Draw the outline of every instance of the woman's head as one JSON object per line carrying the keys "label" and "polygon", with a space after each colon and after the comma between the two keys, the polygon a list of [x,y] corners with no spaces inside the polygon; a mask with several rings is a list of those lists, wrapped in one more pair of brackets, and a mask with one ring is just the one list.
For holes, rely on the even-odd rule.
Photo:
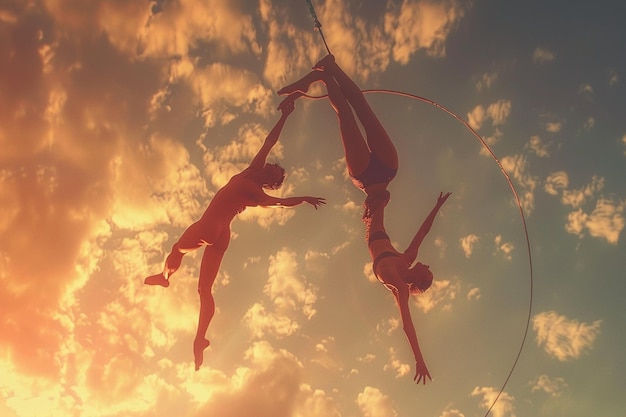
{"label": "woman's head", "polygon": [[433,278],[433,273],[430,271],[429,266],[418,262],[417,264],[408,270],[408,275],[406,281],[409,286],[410,293],[414,295],[422,293],[429,289],[432,284]]}
{"label": "woman's head", "polygon": [[282,185],[286,175],[284,169],[279,164],[275,163],[268,164],[264,164],[263,171],[262,188],[274,190],[279,189]]}

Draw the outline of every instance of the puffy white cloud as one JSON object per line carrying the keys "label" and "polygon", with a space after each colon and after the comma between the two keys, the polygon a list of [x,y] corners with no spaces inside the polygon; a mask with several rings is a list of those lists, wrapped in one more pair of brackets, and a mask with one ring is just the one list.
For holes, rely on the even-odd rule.
{"label": "puffy white cloud", "polygon": [[497,102],[490,104],[487,108],[487,115],[492,119],[494,127],[496,126],[504,124],[510,115],[512,106],[511,100],[498,100]]}
{"label": "puffy white cloud", "polygon": [[389,396],[385,395],[377,388],[369,386],[366,386],[362,392],[357,395],[357,403],[363,413],[364,417],[397,417],[397,413]]}
{"label": "puffy white cloud", "polygon": [[590,214],[585,214],[579,208],[579,211],[570,213],[566,227],[568,232],[580,235],[584,227],[591,236],[605,239],[608,243],[617,245],[625,223],[624,214],[626,207],[626,201],[616,201],[604,198],[599,198],[596,203],[596,206]]}
{"label": "puffy white cloud", "polygon": [[531,392],[542,391],[554,397],[560,396],[563,391],[568,388],[568,385],[563,378],[558,377],[552,378],[547,375],[543,374],[538,376],[535,380],[531,382],[532,387]]}
{"label": "puffy white cloud", "polygon": [[507,156],[503,157],[501,161],[502,166],[519,184],[522,188],[519,197],[525,212],[529,215],[534,209],[534,191],[538,183],[538,178],[528,173],[528,161],[525,155],[517,154],[519,155]]}
{"label": "puffy white cloud", "polygon": [[400,378],[407,375],[411,373],[412,369],[410,364],[401,361],[398,356],[397,351],[393,347],[389,347],[389,357],[388,362],[384,365],[383,370],[387,371],[388,370],[395,372],[396,378]]}
{"label": "puffy white cloud", "polygon": [[481,105],[477,105],[471,112],[467,114],[468,123],[474,130],[478,130],[481,128],[484,121],[486,117],[486,112],[485,108]]}
{"label": "puffy white cloud", "polygon": [[537,344],[543,347],[546,352],[560,361],[566,361],[576,359],[586,352],[593,348],[594,341],[600,333],[601,320],[598,320],[591,323],[581,323],[575,319],[570,319],[553,311],[549,311],[536,314],[533,318],[533,328],[537,333],[536,338]]}
{"label": "puffy white cloud", "polygon": [[414,297],[415,303],[425,314],[439,305],[442,309],[447,310],[452,309],[452,304],[460,290],[460,282],[453,283],[448,280],[442,280],[438,279],[435,271],[435,277],[432,285],[427,291]]}
{"label": "puffy white cloud", "polygon": [[391,36],[393,43],[393,58],[402,64],[406,64],[413,53],[420,49],[425,49],[427,54],[436,57],[445,57],[445,41],[450,33],[464,16],[465,12],[464,4],[454,1],[436,2],[423,2],[404,0],[400,7],[394,7],[385,14],[385,32]]}
{"label": "puffy white cloud", "polygon": [[466,258],[468,258],[472,255],[475,245],[479,242],[479,238],[477,235],[473,234],[469,234],[469,235],[463,237],[459,239],[460,244]]}
{"label": "puffy white cloud", "polygon": [[502,235],[498,235],[494,238],[494,242],[496,246],[496,252],[502,254],[506,260],[511,260],[512,258],[512,253],[514,249],[514,245],[512,243],[508,242],[503,242],[502,239]]}
{"label": "puffy white cloud", "polygon": [[575,189],[571,190],[567,189],[563,189],[561,201],[564,205],[568,205],[577,208],[584,204],[589,199],[593,197],[598,192],[604,188],[604,178],[599,176],[593,176],[591,183],[588,184],[579,189]]}
{"label": "puffy white cloud", "polygon": [[625,225],[624,212],[626,208],[626,200],[616,200],[612,198],[600,197],[595,201],[595,207],[589,212],[581,208],[585,204],[604,188],[605,178],[595,175],[593,176],[591,182],[578,189],[568,189],[569,180],[566,172],[561,171],[548,175],[543,188],[548,194],[555,195],[561,194],[561,202],[576,209],[568,213],[565,226],[566,232],[582,237],[585,231],[591,236],[605,239],[609,243],[618,244],[620,234]]}
{"label": "puffy white cloud", "polygon": [[449,409],[451,410],[447,410],[443,411],[440,417],[465,417],[465,415],[463,413],[456,409]]}
{"label": "puffy white cloud", "polygon": [[558,195],[560,191],[566,189],[569,184],[569,177],[566,171],[559,171],[549,174],[545,181],[544,186],[544,191],[551,195]]}
{"label": "puffy white cloud", "polygon": [[498,390],[493,387],[475,387],[470,395],[478,397],[483,396],[480,402],[480,406],[485,409],[489,409],[493,404],[495,399],[499,398],[491,410],[491,414],[495,417],[515,417],[514,397],[506,392],[502,392],[498,398]]}
{"label": "puffy white cloud", "polygon": [[542,139],[538,136],[535,135],[530,138],[528,146],[538,157],[545,158],[551,156],[548,150],[548,146],[542,142]]}
{"label": "puffy white cloud", "polygon": [[262,292],[270,299],[270,306],[260,303],[256,303],[248,309],[243,319],[253,333],[254,337],[261,338],[268,333],[278,336],[289,336],[300,328],[299,320],[310,319],[316,313],[315,306],[317,299],[316,289],[305,280],[298,272],[298,265],[295,253],[287,249],[283,249],[270,257],[269,276]]}
{"label": "puffy white cloud", "polygon": [[480,289],[478,288],[473,288],[467,292],[467,299],[469,300],[480,299],[482,295]]}

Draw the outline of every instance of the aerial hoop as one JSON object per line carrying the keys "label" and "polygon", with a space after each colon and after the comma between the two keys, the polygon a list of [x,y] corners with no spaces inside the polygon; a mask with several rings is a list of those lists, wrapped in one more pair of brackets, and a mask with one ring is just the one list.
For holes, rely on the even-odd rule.
{"label": "aerial hoop", "polygon": [[[516,367],[519,360],[528,335],[532,315],[534,276],[533,271],[531,247],[528,232],[526,220],[522,204],[516,189],[509,175],[502,165],[500,161],[482,137],[470,126],[468,122],[449,109],[432,100],[420,96],[405,92],[386,89],[366,89],[361,91],[366,94],[371,93],[378,93],[394,95],[405,97],[429,104],[443,111],[453,117],[465,127],[481,144],[497,164],[505,178],[514,196],[520,215],[524,232],[529,263],[529,301],[527,317],[525,327],[519,349],[515,358],[512,366],[496,397],[486,412],[485,417],[487,417],[502,394]],[[322,99],[328,97],[328,95],[315,96],[304,94],[301,96],[315,100]]]}
{"label": "aerial hoop", "polygon": [[[364,93],[378,93],[402,96],[429,104],[445,112],[456,119],[459,122],[477,139],[499,167],[507,182],[512,192],[519,210],[525,237],[529,266],[529,301],[527,317],[525,327],[518,351],[510,370],[507,375],[496,397],[493,401],[484,416],[487,417],[501,396],[511,377],[517,365],[524,347],[528,334],[532,317],[533,295],[534,278],[533,271],[531,248],[527,225],[522,204],[516,189],[509,175],[499,160],[485,141],[469,124],[469,123],[447,108],[432,100],[416,95],[410,93],[393,90],[383,89],[369,89],[361,91]],[[316,28],[320,34],[322,40],[329,55],[331,53],[321,28],[321,24],[318,19],[312,4],[310,0],[305,0],[307,3]],[[319,96],[311,96],[307,94],[303,94],[303,96],[311,99],[321,99],[327,97],[327,95]]]}

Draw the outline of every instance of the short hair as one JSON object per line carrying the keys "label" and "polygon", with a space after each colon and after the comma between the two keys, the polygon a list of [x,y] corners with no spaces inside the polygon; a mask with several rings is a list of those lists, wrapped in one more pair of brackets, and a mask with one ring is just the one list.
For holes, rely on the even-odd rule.
{"label": "short hair", "polygon": [[282,175],[277,179],[273,181],[267,181],[262,183],[262,187],[266,189],[275,190],[279,189],[281,187],[286,176],[285,169],[277,163],[267,163],[269,164],[265,164],[264,168],[268,166],[273,166],[279,168],[280,171]]}

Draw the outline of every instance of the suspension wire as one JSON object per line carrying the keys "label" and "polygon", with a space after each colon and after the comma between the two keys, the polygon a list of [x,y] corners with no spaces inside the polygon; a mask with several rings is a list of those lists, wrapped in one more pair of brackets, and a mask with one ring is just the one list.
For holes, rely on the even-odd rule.
{"label": "suspension wire", "polygon": [[325,38],[322,30],[322,26],[318,19],[313,6],[311,0],[305,0],[308,6],[309,10],[310,13],[313,19],[315,28],[320,34],[321,38],[328,53],[328,54],[332,54],[329,48]]}
{"label": "suspension wire", "polygon": [[[482,145],[497,164],[505,178],[513,194],[520,213],[523,228],[526,242],[526,246],[529,263],[529,298],[528,311],[524,330],[521,342],[513,363],[497,395],[486,412],[485,417],[489,415],[496,403],[503,393],[518,363],[528,336],[532,314],[534,278],[533,269],[531,247],[526,219],[521,201],[514,185],[509,175],[499,160],[485,141],[465,120],[449,109],[430,99],[409,93],[400,91],[385,89],[365,89],[361,93],[378,93],[394,95],[405,97],[423,102],[431,105],[443,111],[453,117],[465,127]],[[301,95],[314,100],[326,98],[327,94],[320,96],[313,96],[306,94]]]}

